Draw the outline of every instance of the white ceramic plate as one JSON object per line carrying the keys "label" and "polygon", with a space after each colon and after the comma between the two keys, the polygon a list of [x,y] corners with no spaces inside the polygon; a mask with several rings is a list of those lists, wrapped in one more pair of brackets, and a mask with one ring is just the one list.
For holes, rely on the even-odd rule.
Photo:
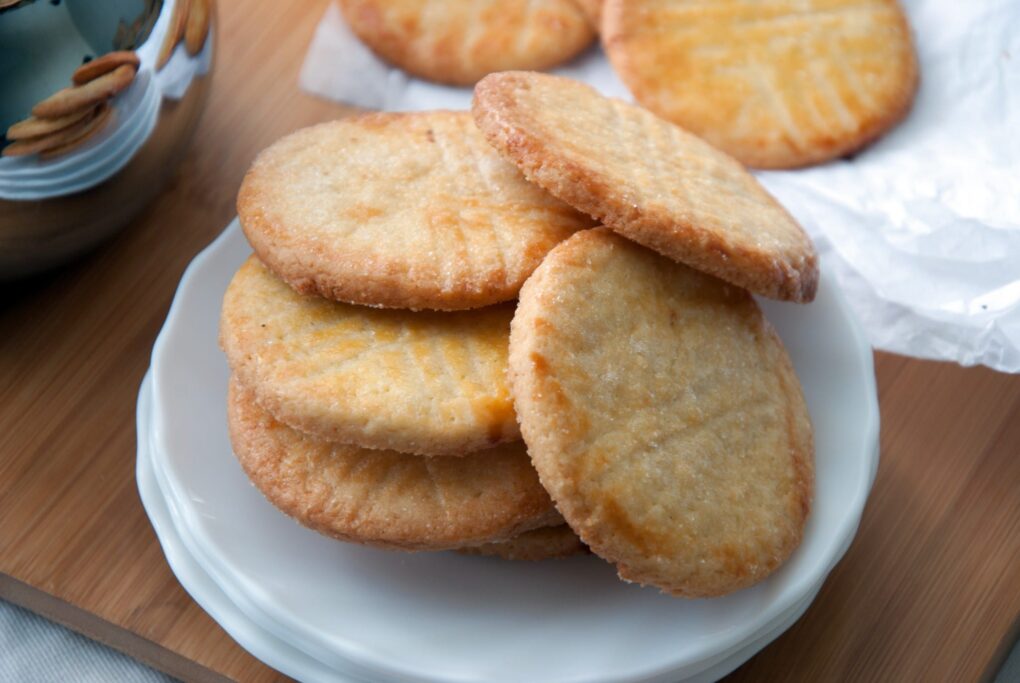
{"label": "white ceramic plate", "polygon": [[[185,589],[239,644],[268,665],[298,680],[327,683],[360,683],[352,674],[331,669],[299,650],[280,640],[248,618],[227,596],[200,566],[189,549],[195,542],[177,527],[179,504],[165,497],[165,478],[154,460],[162,462],[162,458],[153,458],[150,447],[151,397],[151,379],[147,373],[140,390],[137,415],[138,449],[136,476],[141,500],[154,528],[170,567]],[[685,679],[685,683],[706,683],[717,680],[734,670],[796,621],[808,607],[820,588],[816,586],[801,602],[745,645],[726,655],[692,678]]]}
{"label": "white ceramic plate", "polygon": [[136,464],[136,479],[142,504],[152,524],[171,569],[189,595],[243,647],[268,665],[297,680],[339,683],[360,683],[354,679],[332,670],[285,643],[245,617],[203,570],[186,548],[175,527],[169,505],[157,483],[149,446],[151,405],[151,383],[148,373],[140,389],[137,411],[138,450]]}
{"label": "white ceramic plate", "polygon": [[878,412],[871,353],[841,297],[823,273],[818,299],[808,306],[762,301],[763,307],[786,344],[804,386],[816,436],[816,502],[802,546],[781,570],[759,585],[721,599],[693,601],[673,599],[617,580],[611,567],[592,557],[533,564],[510,563],[446,553],[407,555],[338,543],[302,528],[274,509],[252,488],[231,454],[224,411],[228,369],[216,342],[220,301],[231,276],[250,251],[235,222],[187,270],[153,354],[153,446],[173,499],[180,501],[180,525],[194,541],[193,556],[243,613],[277,637],[327,665],[378,681],[659,681],[690,677],[757,638],[810,596],[842,555],[855,531],[877,466]]}

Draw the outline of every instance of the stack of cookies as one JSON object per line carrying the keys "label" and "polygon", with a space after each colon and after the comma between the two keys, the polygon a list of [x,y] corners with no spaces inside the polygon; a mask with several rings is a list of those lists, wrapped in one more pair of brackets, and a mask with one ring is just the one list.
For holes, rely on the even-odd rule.
{"label": "stack of cookies", "polygon": [[222,304],[221,343],[230,364],[229,423],[235,454],[253,482],[273,504],[305,525],[341,540],[405,550],[458,550],[517,559],[560,557],[588,549],[616,566],[621,577],[686,597],[719,596],[760,581],[790,556],[802,537],[813,490],[813,435],[800,386],[781,342],[750,294],[810,302],[817,286],[817,258],[808,236],[735,160],[668,122],[567,79],[524,71],[487,76],[476,88],[473,111],[363,115],[298,131],[265,150],[250,169],[238,194],[239,221],[256,254],[236,273]]}
{"label": "stack of cookies", "polygon": [[82,64],[73,74],[71,86],[60,90],[34,106],[31,117],[11,125],[6,132],[6,138],[11,141],[3,150],[3,156],[23,156],[37,153],[44,159],[53,158],[78,147],[104,128],[113,114],[109,101],[132,83],[139,66],[139,57],[132,51],[114,51]]}

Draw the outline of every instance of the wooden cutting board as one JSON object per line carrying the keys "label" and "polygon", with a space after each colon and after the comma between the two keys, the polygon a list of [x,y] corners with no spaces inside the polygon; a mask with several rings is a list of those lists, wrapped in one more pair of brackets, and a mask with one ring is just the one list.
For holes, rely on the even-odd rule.
{"label": "wooden cutting board", "polygon": [[[235,191],[254,154],[287,131],[344,114],[343,108],[302,95],[296,86],[303,55],[328,1],[221,0],[218,65],[210,103],[188,158],[168,191],[123,234],[80,262],[54,273],[4,288],[0,310],[0,596],[41,613],[186,680],[266,681],[282,678],[243,651],[185,594],[171,573],[141,507],[134,482],[135,399],[155,338],[184,267],[233,217]],[[1020,380],[1015,376],[878,354],[877,369],[883,423],[881,467],[858,536],[804,618],[731,677],[732,681],[817,680],[977,680],[993,674],[1016,636],[1020,603]]]}

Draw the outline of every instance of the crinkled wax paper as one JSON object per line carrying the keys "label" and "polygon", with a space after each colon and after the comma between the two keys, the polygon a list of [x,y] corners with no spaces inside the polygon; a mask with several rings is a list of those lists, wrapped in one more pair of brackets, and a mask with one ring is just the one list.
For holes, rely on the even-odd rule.
{"label": "crinkled wax paper", "polygon": [[[1020,3],[1016,0],[907,0],[903,4],[910,18],[921,65],[921,85],[909,118],[876,143],[854,157],[803,170],[757,172],[758,176],[813,236],[828,269],[833,271],[875,347],[918,357],[951,360],[967,365],[984,364],[1001,371],[1020,372]],[[440,86],[410,77],[380,61],[352,35],[334,4],[321,20],[301,73],[301,85],[307,91],[357,106],[387,110],[466,109],[470,105],[471,89]],[[556,72],[586,81],[608,95],[630,98],[598,47]]]}

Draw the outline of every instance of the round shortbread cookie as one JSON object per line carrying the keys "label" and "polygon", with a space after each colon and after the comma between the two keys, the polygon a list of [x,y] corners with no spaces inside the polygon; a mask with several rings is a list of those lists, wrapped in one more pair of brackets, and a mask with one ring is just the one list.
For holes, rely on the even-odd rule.
{"label": "round shortbread cookie", "polygon": [[790,168],[832,159],[862,147],[902,119],[910,108],[917,86],[918,68],[908,24],[897,0],[780,0],[767,3],[739,0],[707,4],[700,0],[607,0],[602,27],[604,47],[614,68],[639,102],[659,115],[681,125],[749,165],[764,168]]}
{"label": "round shortbread cookie", "polygon": [[525,180],[516,167],[502,159],[484,140],[465,111],[369,114],[306,128],[280,140],[260,154],[243,181],[238,198],[238,213],[243,230],[261,259],[297,290],[351,303],[399,308],[453,310],[472,308],[515,299],[522,283],[554,245],[580,228],[591,226],[593,221]]}
{"label": "round shortbread cookie", "polygon": [[527,178],[573,206],[601,220],[608,227],[667,256],[765,296],[804,302],[814,299],[818,276],[817,257],[813,244],[801,227],[738,162],[691,134],[641,108],[599,95],[593,88],[572,80],[543,74],[512,72],[488,76],[477,85],[473,106],[476,122],[492,145],[519,166]]}
{"label": "round shortbread cookie", "polygon": [[509,560],[526,561],[536,561],[563,558],[587,552],[587,549],[566,523],[527,531],[507,541],[457,549],[460,554],[490,556]]}
{"label": "round shortbread cookie", "polygon": [[559,517],[531,465],[522,442],[499,446],[482,458],[434,458],[334,444],[296,431],[273,418],[235,378],[231,382],[228,403],[229,428],[235,455],[253,483],[271,503],[307,527],[342,540],[408,550],[447,550],[465,545],[509,539],[525,531],[555,523]]}
{"label": "round shortbread cookie", "polygon": [[238,270],[224,297],[219,338],[232,370],[257,396],[260,403],[279,419],[293,427],[331,441],[431,455],[461,455],[520,438],[506,377],[509,325],[514,309],[507,305],[457,313],[419,312],[373,309],[297,294],[253,256]]}
{"label": "round shortbread cookie", "polygon": [[665,258],[603,229],[578,233],[551,252],[524,287],[512,327],[510,349],[511,384],[524,437],[541,480],[570,526],[593,552],[616,564],[621,578],[655,586],[674,595],[690,597],[719,596],[760,581],[784,562],[799,544],[810,508],[813,485],[812,431],[801,388],[781,342],[747,292]]}
{"label": "round shortbread cookie", "polygon": [[458,85],[471,85],[488,73],[512,69],[547,69],[569,60],[589,45],[595,33],[575,0],[342,0],[341,5],[346,20],[356,35],[382,58],[414,75],[437,82]]}

